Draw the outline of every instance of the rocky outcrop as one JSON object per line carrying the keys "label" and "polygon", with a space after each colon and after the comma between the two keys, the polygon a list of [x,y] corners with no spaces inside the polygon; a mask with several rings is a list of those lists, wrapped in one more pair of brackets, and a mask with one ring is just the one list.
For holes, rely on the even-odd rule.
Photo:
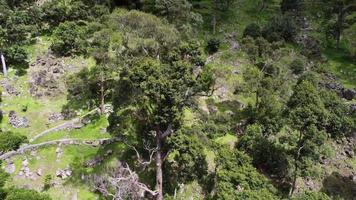
{"label": "rocky outcrop", "polygon": [[67,168],[63,169],[58,169],[56,172],[56,177],[58,177],[62,179],[67,179],[65,178],[71,177],[72,173],[72,170],[70,168]]}
{"label": "rocky outcrop", "polygon": [[324,84],[323,84],[327,89],[335,91],[339,96],[347,100],[351,100],[356,99],[356,91],[355,89],[351,89],[345,88],[342,84],[338,82],[336,77],[330,74],[326,74],[324,80]]}
{"label": "rocky outcrop", "polygon": [[29,127],[29,120],[25,117],[19,117],[16,113],[15,111],[10,111],[8,115],[9,119],[9,123],[13,126],[11,127],[18,128],[22,128]]}
{"label": "rocky outcrop", "polygon": [[64,62],[59,60],[51,54],[47,54],[37,58],[35,62],[31,64],[30,73],[30,78],[29,82],[31,95],[35,97],[50,96],[55,96],[64,92],[65,88],[64,81],[61,80],[61,78],[66,71],[68,67]]}

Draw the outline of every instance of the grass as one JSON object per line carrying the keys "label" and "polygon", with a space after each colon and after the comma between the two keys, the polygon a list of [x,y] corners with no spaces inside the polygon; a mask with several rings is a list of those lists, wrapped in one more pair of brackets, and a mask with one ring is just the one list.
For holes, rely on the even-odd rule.
{"label": "grass", "polygon": [[[45,175],[50,174],[54,178],[53,182],[57,184],[47,191],[46,191],[53,199],[58,200],[64,200],[71,199],[73,195],[77,194],[78,199],[96,199],[97,195],[91,192],[90,191],[88,186],[84,184],[78,185],[79,184],[74,185],[67,181],[59,178],[55,177],[55,174],[58,169],[62,169],[70,166],[74,162],[81,160],[86,160],[96,155],[99,150],[99,147],[81,146],[62,146],[63,152],[62,157],[57,160],[56,153],[56,146],[52,146],[43,148],[37,150],[36,156],[32,156],[29,152],[24,155],[20,155],[13,158],[16,168],[16,173],[11,175],[12,181],[6,186],[10,187],[13,185],[20,187],[27,187],[41,191],[43,186]],[[32,173],[36,173],[37,169],[41,168],[44,174],[40,177],[37,176],[35,180],[17,176],[22,163],[23,157],[27,157],[29,161],[29,167]],[[39,158],[38,160],[37,155]]]}
{"label": "grass", "polygon": [[342,82],[346,88],[356,88],[356,62],[352,61],[347,55],[347,53],[342,50],[337,50],[333,48],[327,48],[324,53],[327,57],[328,58],[328,62],[327,64],[330,69]]}
{"label": "grass", "polygon": [[69,138],[86,140],[90,140],[104,138],[109,138],[111,134],[104,132],[106,133],[102,133],[102,129],[104,129],[108,126],[108,122],[106,118],[105,117],[101,117],[101,118],[95,120],[95,121],[80,129],[75,129],[71,131],[66,131],[64,130],[51,133],[48,134],[34,141],[34,143],[39,143],[47,141],[62,139]]}

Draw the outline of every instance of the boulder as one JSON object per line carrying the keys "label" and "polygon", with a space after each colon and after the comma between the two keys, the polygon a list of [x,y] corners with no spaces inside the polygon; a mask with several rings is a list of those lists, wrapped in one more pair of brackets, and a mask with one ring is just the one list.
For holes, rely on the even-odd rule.
{"label": "boulder", "polygon": [[9,123],[13,126],[11,127],[18,128],[24,128],[29,127],[29,120],[25,117],[20,117],[16,115],[18,114],[14,111],[10,111],[8,115],[9,119]]}
{"label": "boulder", "polygon": [[346,100],[351,100],[356,99],[356,90],[352,89],[345,89],[345,87],[342,91],[342,94],[343,98],[348,99]]}

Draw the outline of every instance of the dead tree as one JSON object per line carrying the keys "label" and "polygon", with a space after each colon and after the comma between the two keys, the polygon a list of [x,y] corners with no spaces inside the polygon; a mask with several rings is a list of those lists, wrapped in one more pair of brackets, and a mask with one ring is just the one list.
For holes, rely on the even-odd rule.
{"label": "dead tree", "polygon": [[7,75],[7,68],[4,55],[2,54],[4,53],[0,53],[1,55],[0,54],[2,64],[3,72],[3,73],[6,78]]}
{"label": "dead tree", "polygon": [[121,200],[130,199],[134,200],[143,199],[147,196],[145,195],[153,196],[157,196],[157,191],[149,189],[149,187],[143,183],[140,182],[137,173],[131,170],[128,164],[119,164],[119,166],[114,168],[107,169],[106,173],[102,175],[96,175],[92,176],[92,180],[94,189],[99,192],[106,197],[108,197],[114,200]]}

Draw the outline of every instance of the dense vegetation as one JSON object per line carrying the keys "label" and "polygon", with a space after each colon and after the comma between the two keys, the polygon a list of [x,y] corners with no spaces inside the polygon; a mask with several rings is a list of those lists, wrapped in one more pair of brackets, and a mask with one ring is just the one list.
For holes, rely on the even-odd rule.
{"label": "dense vegetation", "polygon": [[[142,1],[130,0],[120,1],[64,0],[58,1],[0,0],[0,53],[3,58],[3,93],[7,99],[0,109],[7,110],[12,97],[6,83],[33,76],[39,66],[30,63],[39,61],[33,55],[41,56],[38,44],[49,41],[45,53],[57,59],[70,60],[64,68],[65,78],[57,80],[66,87],[64,92],[44,100],[34,99],[28,95],[18,97],[25,99],[21,109],[21,115],[31,114],[40,105],[32,102],[40,101],[60,107],[64,121],[97,108],[99,114],[90,118],[80,130],[63,129],[74,137],[79,131],[81,139],[91,139],[104,127],[113,143],[92,146],[98,147],[96,154],[85,148],[77,155],[72,155],[74,161],[67,165],[74,170],[69,182],[76,186],[82,184],[86,186],[101,199],[247,199],[290,199],[301,200],[352,199],[356,180],[355,150],[356,112],[356,45],[356,4],[351,0],[282,0],[240,1],[226,0],[151,0]],[[11,200],[33,199],[40,200],[54,199],[51,192],[57,187],[51,173],[44,176],[41,191],[36,188],[17,187],[11,176],[0,170],[0,199]],[[0,136],[0,151],[2,155],[38,141],[30,140],[29,128],[13,129],[5,125],[9,120],[5,111]],[[336,155],[343,154],[352,163],[348,168],[351,189],[337,192],[325,187],[330,173],[322,170],[343,171],[330,166]],[[92,64],[83,63],[81,68],[69,68],[76,64],[76,59],[89,59]],[[45,72],[39,81],[26,80],[25,84],[34,82],[39,85],[48,82]],[[118,152],[108,159],[108,149],[114,146]],[[313,189],[304,184],[311,179],[316,180]],[[340,147],[350,143],[352,148],[345,153]],[[61,105],[55,105],[60,95],[66,95]],[[86,160],[104,158],[92,166]],[[184,184],[198,189],[194,191],[184,190]],[[57,163],[60,151],[56,149]],[[52,74],[62,73],[61,69]],[[58,84],[53,80],[49,80],[54,85]],[[56,160],[46,157],[41,159]]]}

